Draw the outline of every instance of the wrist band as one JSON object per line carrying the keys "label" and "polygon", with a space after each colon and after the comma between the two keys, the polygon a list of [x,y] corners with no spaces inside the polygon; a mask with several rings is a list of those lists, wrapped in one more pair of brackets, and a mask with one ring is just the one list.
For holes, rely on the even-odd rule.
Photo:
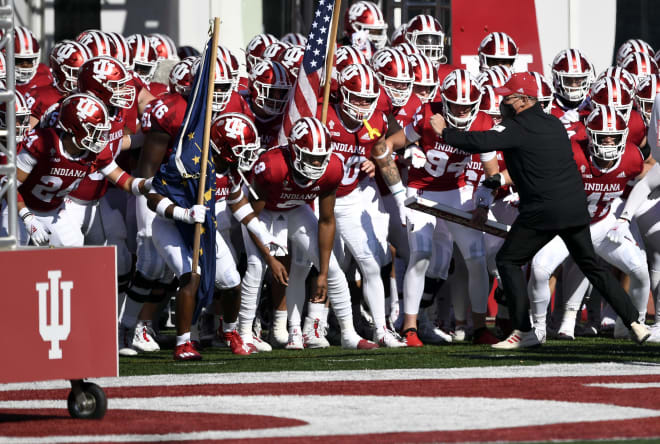
{"label": "wrist band", "polygon": [[232,205],[238,203],[244,196],[242,189],[239,189],[239,195],[234,199],[226,199],[227,203],[227,204]]}
{"label": "wrist band", "polygon": [[116,181],[116,185],[120,188],[123,188],[123,186],[131,177],[129,174],[124,171],[123,171],[117,179]]}
{"label": "wrist band", "polygon": [[132,194],[137,196],[142,194],[140,191],[140,184],[146,181],[144,180],[146,179],[138,178],[134,178],[132,183],[131,186],[131,190]]}
{"label": "wrist band", "polygon": [[239,222],[242,222],[245,217],[252,213],[253,213],[253,209],[251,205],[250,204],[246,204],[237,209],[234,213],[233,211],[234,218]]}
{"label": "wrist band", "polygon": [[394,195],[405,191],[405,187],[403,185],[401,181],[400,181],[396,183],[388,186],[391,193]]}
{"label": "wrist band", "polygon": [[246,227],[249,231],[257,237],[262,244],[265,244],[264,239],[264,235],[265,227],[260,222],[257,218],[252,218]]}
{"label": "wrist band", "polygon": [[170,199],[165,197],[166,198],[161,199],[156,208],[156,214],[164,218],[166,218],[165,212],[167,208],[171,205],[173,205],[173,203]]}
{"label": "wrist band", "polygon": [[19,211],[19,215],[23,221],[30,216],[33,216],[33,214],[26,206]]}

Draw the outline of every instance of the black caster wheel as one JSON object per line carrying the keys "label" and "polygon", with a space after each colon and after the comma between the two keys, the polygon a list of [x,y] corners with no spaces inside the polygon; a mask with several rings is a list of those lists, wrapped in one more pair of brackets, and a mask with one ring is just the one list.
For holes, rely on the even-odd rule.
{"label": "black caster wheel", "polygon": [[107,409],[107,399],[103,390],[97,384],[82,381],[76,384],[72,381],[73,388],[69,394],[67,402],[68,411],[73,418],[82,419],[100,419],[104,417]]}

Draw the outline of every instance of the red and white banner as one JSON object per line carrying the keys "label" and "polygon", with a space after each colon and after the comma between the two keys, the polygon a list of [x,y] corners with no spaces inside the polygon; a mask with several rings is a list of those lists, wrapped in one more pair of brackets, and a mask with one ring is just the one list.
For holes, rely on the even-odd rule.
{"label": "red and white banner", "polygon": [[3,308],[0,312],[0,324],[4,330],[0,337],[3,364],[0,368],[0,383],[36,381],[58,379],[77,379],[118,375],[117,338],[117,312],[116,260],[114,247],[86,247],[82,248],[43,249],[28,249],[13,251],[0,251],[0,277]]}

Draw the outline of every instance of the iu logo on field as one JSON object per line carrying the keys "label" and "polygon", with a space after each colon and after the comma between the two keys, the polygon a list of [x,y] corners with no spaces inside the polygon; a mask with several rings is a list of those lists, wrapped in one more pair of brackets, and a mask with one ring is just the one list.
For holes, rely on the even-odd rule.
{"label": "iu logo on field", "polygon": [[[51,343],[51,347],[49,351],[49,359],[62,359],[62,351],[60,347],[60,341],[65,341],[68,337],[70,332],[71,316],[71,291],[73,287],[73,281],[59,281],[63,272],[59,270],[50,270],[48,273],[48,278],[50,282],[40,282],[36,283],[36,289],[39,295],[39,332],[43,340]],[[60,293],[61,295],[61,312],[62,318],[60,323]]]}

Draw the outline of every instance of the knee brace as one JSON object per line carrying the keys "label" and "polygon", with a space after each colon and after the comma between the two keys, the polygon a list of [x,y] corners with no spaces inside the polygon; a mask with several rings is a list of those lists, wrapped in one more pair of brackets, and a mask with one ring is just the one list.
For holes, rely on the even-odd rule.
{"label": "knee brace", "polygon": [[134,276],[127,290],[127,295],[132,299],[138,302],[146,303],[147,302],[160,302],[163,293],[154,295],[154,291],[153,290],[159,287],[159,283],[157,281],[146,278],[141,272],[137,271]]}

